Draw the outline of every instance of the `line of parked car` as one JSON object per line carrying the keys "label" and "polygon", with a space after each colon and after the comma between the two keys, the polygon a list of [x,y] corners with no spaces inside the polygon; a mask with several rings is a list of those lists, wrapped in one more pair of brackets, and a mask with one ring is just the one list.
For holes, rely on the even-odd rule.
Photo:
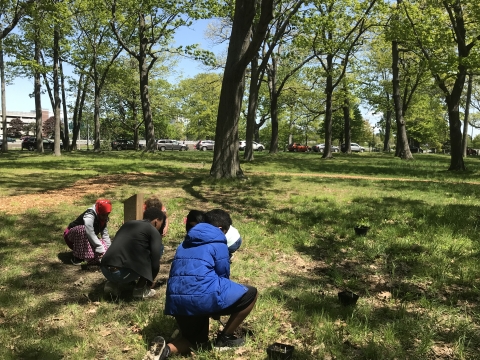
{"label": "line of parked car", "polygon": [[[325,151],[325,144],[318,144],[311,147],[298,143],[292,143],[287,146],[287,150],[291,152],[308,152],[310,151],[322,153]],[[350,143],[350,147],[352,152],[364,152],[365,148],[356,143]],[[346,145],[342,143],[341,147],[336,146],[331,144],[331,151],[334,152],[341,152],[339,151],[346,152]]]}

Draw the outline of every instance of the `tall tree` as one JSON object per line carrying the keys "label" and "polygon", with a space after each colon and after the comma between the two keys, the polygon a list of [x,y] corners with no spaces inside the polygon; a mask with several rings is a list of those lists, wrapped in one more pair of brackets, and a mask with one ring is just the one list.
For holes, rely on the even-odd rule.
{"label": "tall tree", "polygon": [[474,0],[443,0],[438,2],[412,1],[412,4],[403,3],[403,9],[410,24],[413,34],[413,38],[418,48],[419,54],[426,59],[436,83],[442,92],[447,105],[450,135],[451,155],[449,170],[454,171],[462,171],[466,170],[463,158],[461,121],[460,116],[460,104],[465,82],[469,69],[477,67],[479,34],[478,29],[480,22],[480,14],[472,10],[478,5]]}
{"label": "tall tree", "polygon": [[77,28],[76,39],[75,43],[76,47],[77,66],[83,67],[82,63],[88,62],[90,70],[86,73],[91,77],[94,93],[94,151],[100,151],[100,100],[102,88],[104,87],[106,78],[113,63],[120,53],[123,48],[116,43],[109,22],[110,18],[109,14],[109,10],[102,2],[87,0],[83,0],[72,4],[72,10],[75,14],[75,24]]}
{"label": "tall tree", "polygon": [[[0,2],[0,76],[1,86],[0,90],[1,94],[2,120],[3,136],[5,140],[7,136],[6,105],[5,92],[5,73],[4,60],[3,41],[17,25],[20,20],[26,13],[28,5],[32,4],[35,0],[28,0],[24,1],[18,0],[6,0]],[[1,147],[2,152],[8,152],[8,141],[3,141]]]}
{"label": "tall tree", "polygon": [[[238,151],[238,126],[244,92],[244,81],[246,68],[254,57],[265,37],[269,24],[273,17],[274,0],[264,0],[260,1],[250,0],[237,0],[235,4],[235,12],[232,25],[232,29],[223,79],[217,118],[215,141],[214,156],[210,174],[215,178],[232,178],[243,177],[243,172],[240,167]],[[259,11],[259,19],[252,34],[255,17]]]}
{"label": "tall tree", "polygon": [[[325,150],[321,158],[331,158],[332,131],[333,93],[344,77],[351,57],[358,49],[362,37],[372,24],[370,20],[371,12],[377,0],[330,0],[326,1],[314,1],[309,9],[309,21],[305,21],[305,30],[299,40],[309,47],[319,63],[325,79],[326,108],[324,125],[325,137]],[[347,143],[347,152],[350,152],[350,143]]]}
{"label": "tall tree", "polygon": [[[171,48],[171,44],[174,34],[178,28],[191,25],[191,20],[204,16],[208,6],[202,1],[193,2],[185,0],[178,0],[173,2],[166,0],[155,1],[133,2],[126,0],[111,0],[111,7],[112,19],[110,23],[117,40],[124,50],[137,60],[140,77],[140,90],[142,110],[145,126],[146,151],[155,151],[155,134],[150,101],[149,86],[149,80],[150,72],[162,52],[170,51],[171,53],[184,54],[206,60],[210,55],[198,50],[194,45],[183,48]],[[214,7],[212,2],[210,5]]]}

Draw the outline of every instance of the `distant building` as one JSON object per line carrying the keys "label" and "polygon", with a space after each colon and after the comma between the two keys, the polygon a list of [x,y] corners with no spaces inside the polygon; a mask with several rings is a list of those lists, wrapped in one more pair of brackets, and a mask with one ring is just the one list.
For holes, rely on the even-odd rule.
{"label": "distant building", "polygon": [[[14,111],[7,111],[6,117],[7,125],[7,130],[10,126],[10,121],[17,118],[21,120],[28,129],[28,124],[35,124],[36,120],[36,115],[35,111],[26,112]],[[42,124],[51,116],[49,110],[42,109]],[[0,134],[4,133],[3,132],[3,123],[1,120],[1,109],[0,111]],[[24,130],[25,135],[30,135],[28,130]]]}

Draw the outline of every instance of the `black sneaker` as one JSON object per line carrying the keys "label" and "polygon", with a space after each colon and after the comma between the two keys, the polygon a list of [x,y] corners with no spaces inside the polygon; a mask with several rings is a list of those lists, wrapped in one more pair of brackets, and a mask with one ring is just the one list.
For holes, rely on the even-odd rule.
{"label": "black sneaker", "polygon": [[145,359],[152,360],[163,360],[167,358],[170,353],[170,350],[166,343],[166,342],[163,337],[159,336],[156,336],[151,343],[150,349],[147,354],[145,358]]}
{"label": "black sneaker", "polygon": [[71,263],[74,265],[78,266],[82,265],[85,261],[82,259],[78,258],[74,256],[72,256]]}
{"label": "black sneaker", "polygon": [[246,338],[242,337],[239,338],[234,335],[227,335],[223,333],[220,333],[217,337],[216,342],[215,340],[214,348],[221,351],[230,349],[231,348],[240,347],[244,345],[245,343],[245,339]]}

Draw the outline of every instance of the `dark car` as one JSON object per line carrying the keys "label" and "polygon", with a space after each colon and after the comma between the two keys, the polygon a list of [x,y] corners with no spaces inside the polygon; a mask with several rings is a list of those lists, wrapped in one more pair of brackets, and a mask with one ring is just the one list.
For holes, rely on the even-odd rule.
{"label": "dark car", "polygon": [[470,148],[468,147],[466,151],[466,152],[468,156],[473,156],[471,155],[475,156],[479,153],[478,152],[476,149]]}
{"label": "dark car", "polygon": [[208,150],[212,150],[214,149],[215,141],[211,140],[201,140],[195,145],[195,149],[204,151]]}
{"label": "dark car", "polygon": [[409,146],[411,153],[423,153],[423,149],[419,147],[415,146]]}
{"label": "dark car", "polygon": [[[26,149],[27,150],[32,151],[36,150],[36,137],[30,136],[25,136],[22,141],[21,148],[22,150]],[[54,150],[54,141],[49,139],[43,138],[43,146],[44,150]],[[63,144],[60,144],[60,148],[63,149]]]}
{"label": "dark car", "polygon": [[[122,139],[118,139],[111,142],[111,146],[112,150],[118,150],[116,151],[125,150],[136,150],[135,144],[133,140]],[[142,150],[145,146],[142,144],[138,144],[138,149]]]}
{"label": "dark car", "polygon": [[179,142],[176,140],[165,139],[161,139],[157,141],[157,149],[161,151],[170,150],[175,150],[184,151],[188,150],[188,146]]}

